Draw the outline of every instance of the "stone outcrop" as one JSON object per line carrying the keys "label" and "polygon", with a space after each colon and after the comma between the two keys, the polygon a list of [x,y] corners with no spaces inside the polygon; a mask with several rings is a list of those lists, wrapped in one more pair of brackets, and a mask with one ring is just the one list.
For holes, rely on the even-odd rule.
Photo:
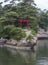
{"label": "stone outcrop", "polygon": [[5,44],[10,45],[21,46],[31,46],[32,44],[36,44],[37,38],[35,36],[33,39],[32,38],[30,42],[26,41],[26,38],[23,38],[19,41],[14,40],[12,39],[8,40],[4,39],[0,39],[0,44]]}
{"label": "stone outcrop", "polygon": [[6,44],[7,39],[5,39],[1,38],[0,41],[0,45],[2,45]]}
{"label": "stone outcrop", "polygon": [[8,40],[7,40],[6,44],[11,45],[17,45],[17,41],[12,39]]}

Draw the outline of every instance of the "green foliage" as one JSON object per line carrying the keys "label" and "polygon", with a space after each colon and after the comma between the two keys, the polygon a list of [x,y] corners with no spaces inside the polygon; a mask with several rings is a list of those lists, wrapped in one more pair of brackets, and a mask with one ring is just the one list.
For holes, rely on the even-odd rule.
{"label": "green foliage", "polygon": [[5,17],[1,17],[0,19],[0,23],[7,21],[6,20],[6,18]]}
{"label": "green foliage", "polygon": [[10,0],[12,1],[8,0],[4,0],[4,2],[6,2],[10,1],[10,2],[13,6],[16,2],[17,1],[22,1],[24,3],[29,5],[34,4],[34,0]]}
{"label": "green foliage", "polygon": [[11,11],[12,12],[8,12],[4,15],[9,19],[9,22],[11,20],[12,22],[12,18],[14,18],[13,21],[15,18],[15,21],[17,16],[18,18],[18,13]]}
{"label": "green foliage", "polygon": [[[29,2],[34,2],[34,0],[27,0],[25,5],[24,1],[25,2],[25,0],[23,0],[23,2],[18,3],[17,5],[13,6],[10,4],[6,4],[3,8],[4,12],[3,10],[4,14],[3,15],[4,19],[1,17],[1,20],[4,22],[10,25],[10,24],[14,24],[12,23],[18,19],[29,19],[36,22],[36,18],[37,20],[36,16],[37,12],[37,8],[35,6],[31,6],[30,4],[30,7],[27,3],[27,2],[31,3]],[[8,0],[6,0],[6,1],[7,1]],[[3,20],[2,20],[2,19],[3,19]]]}
{"label": "green foliage", "polygon": [[31,31],[30,35],[27,35],[29,36],[25,39],[30,41],[31,41],[31,40],[36,33],[36,31],[32,30]]}
{"label": "green foliage", "polygon": [[26,37],[26,33],[25,32],[21,32],[21,36]]}
{"label": "green foliage", "polygon": [[17,41],[23,38],[24,37],[26,37],[26,33],[21,30],[21,28],[16,28],[12,30],[12,34],[11,38],[13,38],[17,40]]}
{"label": "green foliage", "polygon": [[20,40],[22,38],[26,36],[25,32],[22,31],[21,28],[15,27],[12,25],[7,25],[9,26],[4,26],[0,32],[0,37],[7,38],[7,39],[11,39],[11,38],[16,40]]}
{"label": "green foliage", "polygon": [[32,6],[26,5],[25,3],[19,3],[17,6],[17,10],[19,14],[20,18],[33,20],[38,19],[36,18],[37,10],[34,6]]}
{"label": "green foliage", "polygon": [[37,22],[32,22],[34,21],[30,22],[29,23],[29,27],[37,33],[38,29],[38,26]]}
{"label": "green foliage", "polygon": [[34,31],[33,29],[31,32],[32,35],[35,35],[36,33],[35,29]]}
{"label": "green foliage", "polygon": [[43,10],[41,13],[40,11],[39,22],[39,26],[42,28],[47,30],[48,24],[48,11],[44,12]]}
{"label": "green foliage", "polygon": [[10,32],[12,28],[12,26],[7,26],[3,27],[1,32],[0,33],[0,37],[6,38],[10,38],[10,34],[12,34]]}
{"label": "green foliage", "polygon": [[32,34],[28,35],[29,36],[25,39],[30,41],[32,41],[30,40],[34,37],[31,35]]}
{"label": "green foliage", "polygon": [[[48,11],[45,12],[40,11],[35,6],[33,6],[34,5],[34,0],[22,0],[23,1],[18,3],[16,5],[14,3],[16,0],[12,0],[10,1],[10,4],[7,4],[5,6],[2,7],[2,5],[0,4],[1,6],[0,6],[0,29],[1,31],[0,31],[0,37],[4,37],[4,38],[12,38],[17,40],[20,40],[22,37],[25,37],[26,35],[25,32],[22,31],[21,28],[17,28],[17,27],[15,27],[15,22],[16,22],[16,20],[18,20],[18,19],[29,19],[29,20],[32,21],[28,23],[29,27],[31,28],[31,30],[33,30],[32,33],[34,35],[35,33],[37,33],[38,30],[38,26],[43,27],[46,30],[48,26]],[[5,0],[5,2],[9,1],[9,0]],[[18,26],[18,23],[17,26]],[[31,5],[31,4],[33,4]],[[18,1],[18,0],[17,0]],[[20,0],[21,1],[21,0]],[[29,36],[30,37],[30,36]]]}

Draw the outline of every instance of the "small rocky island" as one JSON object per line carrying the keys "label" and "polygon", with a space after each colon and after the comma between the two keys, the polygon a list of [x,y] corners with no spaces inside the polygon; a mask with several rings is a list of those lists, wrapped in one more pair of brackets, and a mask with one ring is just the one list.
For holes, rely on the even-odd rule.
{"label": "small rocky island", "polygon": [[31,34],[31,31],[33,33],[33,31],[27,29],[23,29],[25,30],[21,30],[25,32],[26,36],[22,38],[19,40],[11,39],[7,39],[1,38],[0,41],[0,46],[3,47],[3,46],[11,48],[21,49],[25,50],[23,49],[27,50],[31,49],[32,51],[36,50],[37,46],[37,40],[40,39],[45,39],[43,38],[48,39],[48,32],[46,32],[43,30],[41,28],[40,32],[39,30],[37,34],[35,34],[37,33]]}
{"label": "small rocky island", "polygon": [[[0,41],[0,46],[2,47],[3,46],[10,47],[14,48],[15,47],[18,49],[19,48],[22,49],[24,48],[25,50],[26,48],[29,49],[29,48],[34,50],[34,46],[36,46],[37,42],[37,37],[35,37],[36,35],[33,36],[31,33],[31,30],[26,29],[22,30],[26,33],[26,37],[19,40],[19,41],[12,39],[7,39],[1,38]],[[18,48],[17,48],[17,47],[18,47]]]}

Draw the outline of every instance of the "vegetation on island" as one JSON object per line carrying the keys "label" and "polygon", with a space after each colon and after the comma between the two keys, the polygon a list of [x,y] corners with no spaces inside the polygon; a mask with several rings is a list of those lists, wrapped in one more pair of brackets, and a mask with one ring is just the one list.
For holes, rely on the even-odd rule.
{"label": "vegetation on island", "polygon": [[25,32],[23,32],[21,28],[15,27],[12,25],[6,25],[8,26],[4,26],[2,30],[0,32],[0,37],[2,37],[6,39],[13,39],[17,40],[17,41],[26,36]]}
{"label": "vegetation on island", "polygon": [[[24,37],[26,36],[25,32],[22,31],[22,28],[19,27],[17,23],[17,27],[18,26],[17,28],[14,22],[17,22],[18,19],[27,19],[31,20],[28,24],[29,27],[32,31],[33,36],[36,32],[37,34],[37,32],[40,27],[44,29],[45,29],[45,32],[47,30],[48,26],[48,11],[47,10],[43,10],[43,12],[41,9],[37,8],[35,2],[34,4],[34,0],[12,0],[11,1],[9,0],[4,0],[5,3],[9,1],[10,1],[10,3],[8,4],[4,4],[6,5],[2,6],[3,2],[0,2],[0,37],[7,38],[8,39],[12,38],[18,40],[19,40]],[[17,3],[16,1],[17,1],[19,2]]]}
{"label": "vegetation on island", "polygon": [[[48,28],[48,10],[44,10],[42,11],[41,9],[37,8],[35,2],[34,4],[34,0],[8,0],[4,0],[4,2],[0,2],[0,38],[3,37],[1,38],[9,39],[13,39],[18,40],[16,41],[23,39],[21,38],[25,38],[26,37],[26,41],[27,40],[31,41],[31,39],[32,39],[35,34],[36,36],[36,32],[37,33],[39,28],[43,28],[46,32]],[[15,54],[13,50],[12,49],[12,53],[7,49],[9,48],[3,48],[5,47],[1,48],[0,49],[0,65],[32,65],[36,64],[37,60],[36,58],[36,54],[32,54],[35,56],[33,58],[31,51],[27,51],[26,53],[25,49],[23,52],[25,53],[23,56],[19,54],[19,51],[21,54],[22,50],[21,53],[20,51],[16,49],[17,50],[13,49],[15,50]],[[29,19],[30,21],[28,24],[30,31],[31,29],[31,35],[30,33],[27,37],[26,36],[26,33],[22,30],[24,29],[19,26],[18,25],[17,23],[17,27],[14,22],[18,22],[16,21],[20,19]],[[9,1],[11,2],[8,4],[3,5],[3,3],[7,3]],[[24,57],[25,54],[27,56]],[[13,53],[16,55],[11,54]],[[39,52],[38,56],[40,54]],[[18,1],[18,3],[16,2]],[[27,57],[27,61],[26,59]],[[46,49],[45,50],[46,52]],[[45,59],[46,61],[46,58]]]}

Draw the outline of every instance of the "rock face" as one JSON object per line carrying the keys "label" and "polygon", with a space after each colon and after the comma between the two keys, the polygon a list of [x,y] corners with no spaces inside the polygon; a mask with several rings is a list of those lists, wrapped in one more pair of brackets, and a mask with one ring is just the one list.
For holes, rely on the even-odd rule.
{"label": "rock face", "polygon": [[35,36],[30,42],[26,41],[26,38],[23,38],[19,41],[14,40],[12,39],[8,40],[4,39],[0,39],[0,44],[5,44],[5,43],[9,45],[21,46],[31,46],[32,44],[36,44],[37,38]]}
{"label": "rock face", "polygon": [[4,39],[0,39],[0,44],[5,44],[18,46],[32,46],[32,44],[36,44],[37,40],[37,37],[33,37],[33,40],[32,38],[30,42],[25,39],[27,38],[23,38],[19,41],[11,39],[9,40]]}
{"label": "rock face", "polygon": [[8,40],[7,40],[6,44],[11,45],[17,45],[17,41],[12,39]]}
{"label": "rock face", "polygon": [[5,44],[7,40],[2,38],[0,40],[0,45],[4,45]]}
{"label": "rock face", "polygon": [[0,46],[3,47],[4,45],[5,44],[13,47],[11,48],[15,47],[13,46],[20,48],[18,47],[22,48],[20,47],[24,48],[27,47],[25,48],[29,47],[32,52],[35,52],[36,48],[36,44],[37,38],[35,37],[30,41],[28,43],[28,40],[27,42],[25,38],[23,38],[19,41],[18,41],[11,39],[10,40],[2,39],[0,41]]}
{"label": "rock face", "polygon": [[23,38],[18,42],[17,46],[25,46],[27,43],[26,38]]}
{"label": "rock face", "polygon": [[37,37],[33,37],[32,41],[31,39],[32,44],[37,43]]}

